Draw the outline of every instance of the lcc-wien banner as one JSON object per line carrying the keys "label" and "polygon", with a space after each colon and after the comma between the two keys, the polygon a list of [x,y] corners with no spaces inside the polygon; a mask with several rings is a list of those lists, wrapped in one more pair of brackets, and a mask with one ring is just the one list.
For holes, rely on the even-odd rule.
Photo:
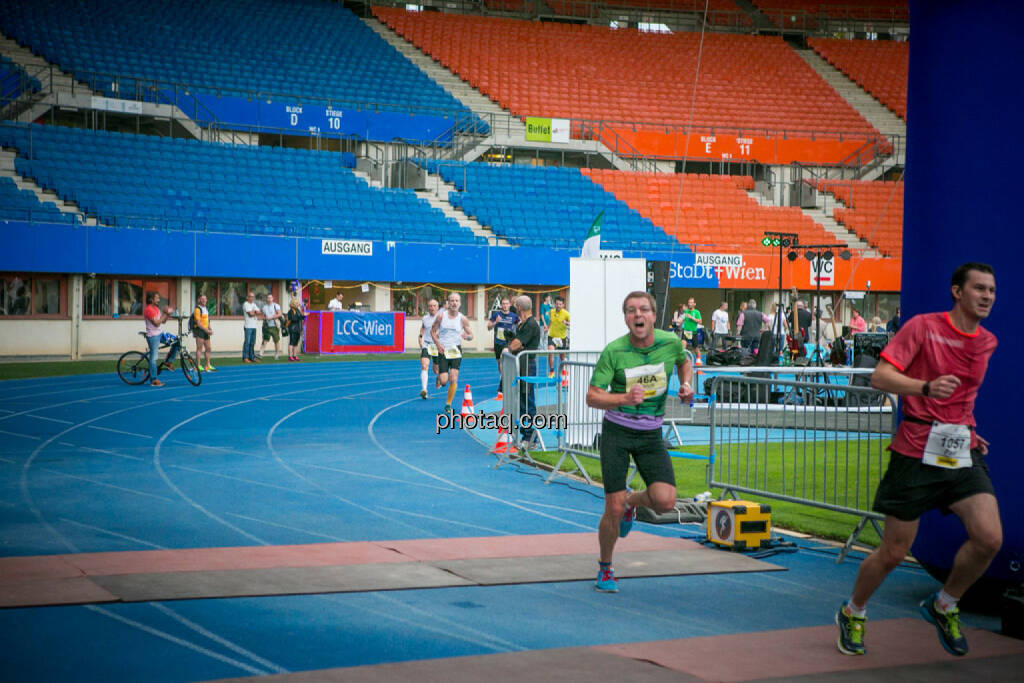
{"label": "lcc-wien banner", "polygon": [[[341,311],[339,312],[311,312],[307,320],[307,352],[332,353],[399,353],[404,351],[404,312],[377,312]],[[310,348],[315,339],[318,343],[319,348]]]}

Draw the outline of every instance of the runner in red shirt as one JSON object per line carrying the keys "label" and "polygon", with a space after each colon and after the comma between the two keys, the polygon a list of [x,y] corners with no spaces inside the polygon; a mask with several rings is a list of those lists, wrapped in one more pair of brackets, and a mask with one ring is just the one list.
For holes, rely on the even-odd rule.
{"label": "runner in red shirt", "polygon": [[843,604],[835,618],[839,628],[838,649],[846,655],[864,654],[865,604],[886,577],[906,556],[916,535],[919,517],[931,507],[958,514],[969,536],[956,555],[950,575],[940,591],[921,602],[921,614],[937,628],[941,645],[951,654],[963,656],[969,649],[960,629],[957,601],[981,577],[1002,545],[1002,531],[997,503],[984,459],[989,443],[975,432],[974,403],[997,342],[995,336],[979,325],[989,314],[995,299],[995,279],[991,266],[968,262],[954,272],[951,283],[952,311],[915,316],[904,325],[881,353],[881,360],[871,379],[874,387],[903,397],[903,419],[890,447],[890,463],[875,496],[874,509],[886,515],[882,544],[861,564],[851,598]]}

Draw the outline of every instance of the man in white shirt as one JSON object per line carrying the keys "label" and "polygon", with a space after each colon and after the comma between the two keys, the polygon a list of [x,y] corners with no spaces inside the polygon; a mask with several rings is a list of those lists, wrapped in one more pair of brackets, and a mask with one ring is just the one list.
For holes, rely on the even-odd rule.
{"label": "man in white shirt", "polygon": [[243,364],[256,363],[260,361],[255,358],[255,343],[257,331],[260,325],[260,319],[263,315],[258,304],[255,303],[255,294],[249,291],[246,302],[242,305],[243,315],[244,340],[242,352]]}
{"label": "man in white shirt", "polygon": [[720,304],[720,308],[713,312],[712,317],[712,333],[711,348],[714,349],[718,347],[720,342],[723,349],[725,345],[725,337],[729,335],[729,324],[728,303],[724,301]]}
{"label": "man in white shirt", "polygon": [[328,311],[342,311],[344,310],[342,302],[344,297],[340,291],[333,300],[329,302],[327,307]]}
{"label": "man in white shirt", "polygon": [[280,339],[281,333],[280,321],[283,315],[280,305],[275,302],[272,294],[268,294],[266,298],[266,303],[262,308],[263,317],[262,340],[260,349],[259,358],[262,359],[267,342],[273,339],[275,352],[275,361],[279,358]]}

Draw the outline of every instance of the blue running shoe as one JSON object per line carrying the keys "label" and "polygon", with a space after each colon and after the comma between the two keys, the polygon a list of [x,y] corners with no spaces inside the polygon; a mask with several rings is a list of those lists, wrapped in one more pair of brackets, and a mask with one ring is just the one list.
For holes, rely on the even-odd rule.
{"label": "blue running shoe", "polygon": [[626,506],[624,513],[619,526],[619,537],[622,538],[626,537],[629,533],[633,525],[636,515],[636,508],[634,507]]}
{"label": "blue running shoe", "polygon": [[615,579],[613,567],[600,567],[595,584],[595,589],[601,592],[614,593],[618,592],[618,587]]}
{"label": "blue running shoe", "polygon": [[952,655],[961,656],[968,654],[969,649],[965,638],[960,629],[959,610],[955,607],[944,613],[939,611],[935,605],[937,594],[933,594],[920,603],[920,612],[925,619],[936,627],[940,642],[946,651]]}
{"label": "blue running shoe", "polygon": [[857,617],[846,613],[847,601],[844,601],[835,617],[835,622],[839,628],[839,634],[837,640],[837,646],[840,652],[847,655],[865,655],[864,637],[866,617]]}

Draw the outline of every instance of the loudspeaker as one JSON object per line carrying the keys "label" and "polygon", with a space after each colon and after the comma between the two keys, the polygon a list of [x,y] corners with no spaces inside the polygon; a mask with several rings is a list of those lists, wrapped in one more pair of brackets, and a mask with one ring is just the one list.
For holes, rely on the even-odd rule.
{"label": "loudspeaker", "polygon": [[655,297],[657,305],[655,325],[657,329],[667,329],[669,321],[668,315],[669,297],[669,271],[670,265],[668,261],[648,261],[646,263],[646,291]]}

